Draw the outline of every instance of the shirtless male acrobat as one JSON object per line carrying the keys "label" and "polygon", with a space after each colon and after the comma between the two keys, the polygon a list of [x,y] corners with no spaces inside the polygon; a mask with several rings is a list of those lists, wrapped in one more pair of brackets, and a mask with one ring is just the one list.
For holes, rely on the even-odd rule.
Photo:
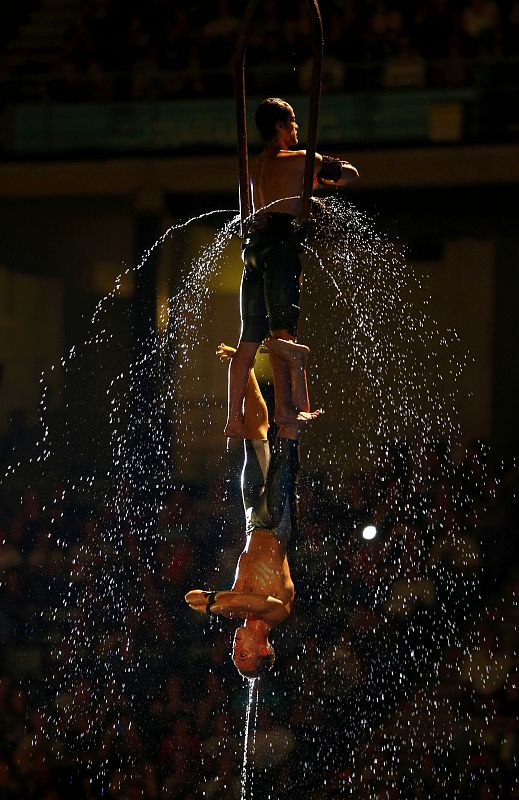
{"label": "shirtless male acrobat", "polygon": [[[247,536],[245,546],[239,558],[232,588],[224,591],[194,590],[188,592],[185,597],[187,603],[196,611],[206,614],[218,614],[230,618],[243,618],[245,623],[235,632],[232,657],[235,665],[242,675],[250,679],[259,677],[270,669],[274,662],[274,650],[268,638],[270,630],[289,617],[294,597],[294,589],[287,558],[287,543],[296,526],[296,483],[299,466],[299,425],[288,425],[280,427],[271,453],[267,438],[268,414],[266,405],[252,367],[246,387],[244,409],[245,457],[242,475],[242,490]],[[222,360],[233,359],[236,349],[221,344],[216,352]]]}
{"label": "shirtless male acrobat", "polygon": [[[243,400],[250,370],[260,344],[270,336],[265,343],[269,351],[275,391],[275,421],[278,425],[302,423],[313,419],[317,412],[311,412],[306,387],[306,366],[309,350],[305,345],[295,344],[299,314],[301,268],[300,255],[306,232],[306,222],[302,220],[302,192],[307,151],[293,149],[298,142],[298,128],[293,108],[282,98],[269,98],[260,103],[254,119],[265,146],[251,175],[253,213],[242,248],[244,267],[240,298],[242,327],[239,343],[229,369],[228,417],[224,433],[229,437],[244,438]],[[314,185],[343,186],[359,178],[357,169],[348,162],[315,153]]]}

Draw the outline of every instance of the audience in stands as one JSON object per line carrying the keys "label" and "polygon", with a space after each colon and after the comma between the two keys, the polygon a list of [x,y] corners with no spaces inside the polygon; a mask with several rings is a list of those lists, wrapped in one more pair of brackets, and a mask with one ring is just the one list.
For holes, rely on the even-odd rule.
{"label": "audience in stands", "polygon": [[[519,780],[517,575],[502,584],[507,572],[506,555],[517,541],[514,469],[501,477],[490,473],[482,443],[473,443],[458,466],[440,441],[427,447],[418,462],[403,444],[390,448],[388,459],[375,473],[351,475],[343,498],[330,498],[316,475],[301,486],[302,501],[310,510],[293,559],[298,595],[297,612],[279,639],[279,661],[273,694],[265,693],[256,736],[255,764],[268,781],[297,781],[301,754],[318,729],[323,748],[349,753],[342,771],[331,774],[325,758],[305,790],[309,799],[335,797],[332,788],[345,780],[357,797],[437,796],[512,797]],[[190,585],[212,585],[224,573],[230,583],[243,532],[214,487],[176,488],[165,502],[153,545],[139,538],[129,524],[114,540],[112,509],[80,506],[59,485],[47,490],[25,489],[21,503],[6,507],[2,522],[0,606],[0,708],[3,720],[0,784],[5,796],[52,800],[72,786],[77,799],[98,797],[101,784],[110,799],[155,798],[234,797],[239,780],[245,695],[228,659],[230,636],[190,616],[179,599]],[[478,635],[454,646],[452,634],[467,625],[469,636],[477,618]],[[484,598],[505,586],[506,599],[493,609]],[[500,560],[491,557],[499,536],[508,538]],[[361,536],[367,522],[376,525],[378,534],[372,541]],[[277,756],[276,772],[264,757],[274,742]],[[349,747],[333,748],[338,724]],[[449,741],[453,741],[460,764],[448,762]],[[11,449],[11,432],[2,445],[4,463]],[[424,756],[420,737],[436,742]],[[387,741],[400,760],[391,765]],[[362,735],[372,730],[369,755]],[[433,677],[435,657],[439,660],[438,679]]]}
{"label": "audience in stands", "polygon": [[[182,9],[162,0],[144,6],[115,0],[97,0],[91,3],[81,3],[48,79],[37,81],[39,68],[29,52],[20,63],[3,59],[8,78],[27,77],[17,85],[20,99],[49,98],[58,101],[151,100],[180,97],[225,96],[232,93],[235,45],[243,4],[232,0],[220,0],[216,3],[194,2]],[[327,91],[336,92],[383,88],[468,86],[473,78],[473,61],[517,55],[518,3],[511,0],[499,4],[493,0],[424,0],[417,4],[396,0],[379,0],[367,3],[360,0],[320,0],[325,32],[324,84]],[[305,4],[293,1],[281,4],[272,1],[259,5],[248,43],[247,58],[250,93],[269,94],[283,85],[283,92],[307,91],[311,67],[311,27]]]}

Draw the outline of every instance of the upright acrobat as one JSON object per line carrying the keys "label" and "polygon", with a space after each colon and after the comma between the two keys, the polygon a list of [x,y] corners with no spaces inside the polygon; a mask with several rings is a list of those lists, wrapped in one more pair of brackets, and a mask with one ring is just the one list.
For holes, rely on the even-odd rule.
{"label": "upright acrobat", "polygon": [[[241,287],[241,335],[237,350],[230,364],[228,415],[225,432],[228,437],[245,438],[243,402],[250,371],[260,344],[270,335],[267,342],[273,374],[276,405],[275,420],[278,424],[299,423],[311,420],[316,414],[311,412],[306,389],[306,363],[309,350],[302,344],[297,351],[278,342],[295,342],[298,325],[301,269],[300,256],[306,232],[306,223],[301,220],[302,202],[301,198],[305,166],[306,150],[291,150],[298,142],[298,127],[292,107],[281,98],[268,98],[261,103],[256,111],[255,121],[265,145],[252,174],[252,199],[254,212],[242,249],[244,269]],[[320,184],[343,186],[359,178],[357,169],[347,162],[315,153],[314,187]],[[286,402],[287,386],[291,389]]]}

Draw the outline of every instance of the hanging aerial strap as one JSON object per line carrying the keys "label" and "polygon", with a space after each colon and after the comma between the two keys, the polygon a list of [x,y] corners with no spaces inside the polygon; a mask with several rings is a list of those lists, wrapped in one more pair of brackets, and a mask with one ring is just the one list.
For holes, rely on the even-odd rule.
{"label": "hanging aerial strap", "polygon": [[[251,215],[251,200],[249,179],[245,79],[245,58],[247,42],[254,12],[260,0],[250,0],[240,26],[236,54],[235,91],[238,153],[239,159],[239,187],[241,232],[244,236],[244,223]],[[302,219],[308,219],[310,212],[318,122],[321,84],[323,49],[323,33],[321,16],[317,0],[305,0],[312,20],[313,42],[313,63],[309,110],[309,115],[305,170],[302,195]]]}

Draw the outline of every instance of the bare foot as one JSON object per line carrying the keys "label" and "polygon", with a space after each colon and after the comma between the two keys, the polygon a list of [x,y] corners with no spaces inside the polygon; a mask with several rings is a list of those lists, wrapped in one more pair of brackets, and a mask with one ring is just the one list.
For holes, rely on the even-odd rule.
{"label": "bare foot", "polygon": [[215,354],[219,357],[222,362],[230,360],[236,352],[236,348],[227,345],[222,342],[218,346]]}
{"label": "bare foot", "polygon": [[284,412],[278,416],[276,413],[275,421],[278,426],[284,426],[305,424],[313,421],[325,412],[321,409],[307,412],[294,410],[288,413]]}
{"label": "bare foot", "polygon": [[292,364],[293,366],[302,368],[304,370],[306,367],[310,351],[306,345],[298,344],[292,341],[272,337],[265,340],[263,344],[263,348],[268,352],[272,352]]}

